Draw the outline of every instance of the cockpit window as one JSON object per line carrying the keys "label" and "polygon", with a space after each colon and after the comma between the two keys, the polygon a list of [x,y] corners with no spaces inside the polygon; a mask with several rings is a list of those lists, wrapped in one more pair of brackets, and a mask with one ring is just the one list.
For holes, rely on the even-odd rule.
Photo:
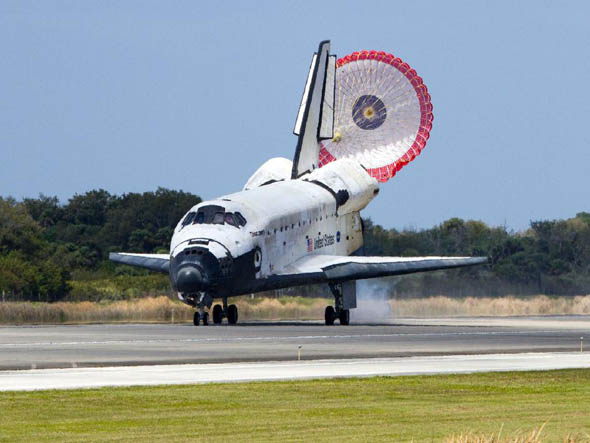
{"label": "cockpit window", "polygon": [[189,212],[185,218],[182,223],[182,227],[183,227],[191,223],[195,217],[196,213],[194,212]]}
{"label": "cockpit window", "polygon": [[223,207],[215,205],[209,205],[198,208],[197,214],[193,223],[196,224],[212,224],[215,216],[219,212],[223,213],[226,211]]}
{"label": "cockpit window", "polygon": [[212,223],[215,224],[224,224],[224,213],[222,212],[216,212],[213,218]]}
{"label": "cockpit window", "polygon": [[214,205],[201,206],[196,213],[192,212],[192,217],[187,216],[183,222],[183,226],[192,222],[194,224],[227,224],[239,228],[246,225],[247,221],[240,212],[226,212],[224,207]]}
{"label": "cockpit window", "polygon": [[246,220],[240,212],[235,212],[235,216],[238,222],[239,226],[245,226],[247,222]]}
{"label": "cockpit window", "polygon": [[235,227],[238,228],[238,223],[236,222],[236,218],[234,215],[234,214],[227,212],[229,213],[225,213],[224,223],[225,221],[225,223]]}

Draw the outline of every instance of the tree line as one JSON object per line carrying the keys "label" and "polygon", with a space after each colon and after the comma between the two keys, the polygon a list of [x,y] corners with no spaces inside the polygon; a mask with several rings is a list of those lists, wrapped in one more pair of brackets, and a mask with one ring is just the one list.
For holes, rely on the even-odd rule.
{"label": "tree line", "polygon": [[101,189],[75,195],[65,204],[60,204],[58,198],[41,195],[37,198],[26,198],[19,202],[11,198],[0,198],[0,293],[27,300],[44,300],[53,301],[61,299],[71,291],[71,281],[81,274],[87,276],[89,272],[102,277],[123,274],[146,274],[129,268],[116,266],[108,260],[108,253],[116,251],[143,252],[168,252],[170,239],[177,222],[189,208],[201,201],[199,196],[186,192],[159,188],[155,192],[133,193],[114,195]]}
{"label": "tree line", "polygon": [[569,295],[590,293],[590,213],[580,212],[575,217],[563,220],[531,221],[528,229],[522,232],[511,231],[504,227],[491,227],[480,221],[452,218],[430,229],[418,230],[388,230],[365,220],[365,247],[368,255],[414,256],[425,255],[458,256],[487,256],[490,260],[490,265],[441,272],[418,274],[395,281],[396,291],[409,295],[463,295],[484,296],[540,294]]}
{"label": "tree line", "polygon": [[[55,197],[41,195],[37,198],[26,198],[21,201],[0,197],[0,294],[8,295],[13,299],[57,301],[67,296],[78,279],[99,276],[103,279],[124,275],[146,275],[143,271],[116,265],[108,261],[108,253],[114,251],[147,252],[167,252],[174,227],[189,208],[201,201],[199,195],[160,188],[153,192],[114,195],[101,189],[75,195],[63,204]],[[387,284],[397,293],[420,296],[438,294],[450,295],[585,294],[590,293],[590,213],[582,212],[567,220],[532,221],[527,231],[515,232],[503,227],[488,226],[484,222],[451,218],[429,229],[386,229],[368,219],[364,219],[365,239],[364,254],[400,256],[449,255],[489,256],[491,265],[451,271],[428,273],[388,280]],[[301,288],[299,292],[306,294],[311,291]]]}

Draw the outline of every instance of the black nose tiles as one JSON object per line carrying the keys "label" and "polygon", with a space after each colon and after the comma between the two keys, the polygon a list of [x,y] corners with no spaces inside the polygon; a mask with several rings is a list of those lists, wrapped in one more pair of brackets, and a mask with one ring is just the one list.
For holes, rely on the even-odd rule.
{"label": "black nose tiles", "polygon": [[205,288],[203,288],[204,279],[201,271],[194,266],[190,265],[186,265],[179,269],[176,276],[176,282],[177,288],[180,292],[187,293],[192,293],[201,291]]}

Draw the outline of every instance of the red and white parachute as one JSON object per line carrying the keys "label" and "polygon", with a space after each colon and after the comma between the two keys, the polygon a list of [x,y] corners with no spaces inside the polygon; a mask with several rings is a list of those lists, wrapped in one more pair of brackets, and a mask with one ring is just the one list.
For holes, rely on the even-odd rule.
{"label": "red and white parachute", "polygon": [[353,158],[360,162],[377,181],[385,182],[395,175],[401,168],[413,160],[425,146],[430,134],[433,119],[431,98],[422,80],[410,66],[394,56],[385,52],[367,51],[359,51],[339,59],[336,64],[334,126],[334,138],[321,142],[319,160],[320,167],[336,159],[345,158]]}

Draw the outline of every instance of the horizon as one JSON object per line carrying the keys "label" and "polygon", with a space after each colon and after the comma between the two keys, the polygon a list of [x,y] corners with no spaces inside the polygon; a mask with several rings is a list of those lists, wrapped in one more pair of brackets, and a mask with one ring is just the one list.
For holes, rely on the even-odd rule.
{"label": "horizon", "polygon": [[0,195],[35,198],[42,192],[63,200],[98,187],[115,194],[165,187],[195,193],[207,200],[239,190],[255,170],[270,157],[292,158],[296,141],[292,131],[311,57],[319,41],[329,38],[338,57],[363,49],[383,50],[399,56],[418,72],[429,89],[434,107],[433,131],[424,152],[388,182],[363,214],[378,224],[396,229],[411,226],[424,230],[452,217],[479,220],[491,226],[506,226],[518,232],[528,228],[531,220],[567,219],[588,209],[587,173],[590,135],[583,131],[590,106],[590,58],[584,43],[590,39],[590,29],[585,21],[590,5],[565,3],[558,5],[537,2],[477,4],[427,2],[403,5],[377,1],[370,10],[354,3],[330,1],[312,6],[260,1],[255,7],[231,2],[229,7],[180,1],[173,4],[51,1],[45,2],[7,1],[0,5],[0,46],[6,62],[0,76],[4,106],[0,107],[2,161],[0,165]]}
{"label": "horizon", "polygon": [[[561,218],[551,219],[544,219],[530,220],[529,225],[522,229],[514,229],[504,223],[495,225],[485,222],[484,220],[458,217],[454,216],[439,221],[430,226],[420,227],[411,225],[400,227],[388,227],[379,222],[374,220],[370,215],[362,218],[369,219],[374,225],[378,225],[387,230],[395,229],[400,232],[405,232],[413,231],[417,232],[434,228],[449,220],[457,218],[467,222],[481,222],[490,228],[504,228],[509,233],[523,233],[531,228],[530,224],[534,222],[543,221],[564,221],[575,218],[581,214],[590,214],[582,209],[571,216]],[[127,194],[134,194],[154,193],[161,189],[176,192],[182,192],[194,195],[204,201],[198,193],[193,192],[180,189],[174,189],[159,187],[154,190],[142,191],[135,191],[120,193],[112,193],[107,190],[100,188],[88,190],[83,193],[76,193],[64,201],[55,195],[48,195],[41,193],[36,197],[25,197],[18,199],[12,196],[4,196],[0,195],[0,198],[8,199],[13,198],[17,203],[22,203],[26,199],[39,199],[43,197],[50,198],[57,198],[60,207],[66,206],[72,198],[83,195],[90,192],[103,190],[107,192],[112,196],[117,197],[121,197]]]}

